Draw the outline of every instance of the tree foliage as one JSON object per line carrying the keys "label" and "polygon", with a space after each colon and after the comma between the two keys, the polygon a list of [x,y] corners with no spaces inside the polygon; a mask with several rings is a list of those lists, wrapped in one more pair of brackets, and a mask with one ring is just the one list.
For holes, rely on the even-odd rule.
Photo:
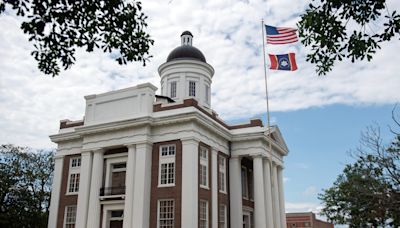
{"label": "tree foliage", "polygon": [[338,224],[346,224],[352,227],[396,227],[400,226],[400,134],[393,131],[394,135],[394,140],[390,145],[385,146],[380,135],[380,131],[378,127],[369,127],[366,132],[362,135],[360,147],[352,154],[356,159],[355,163],[346,165],[342,174],[339,175],[333,186],[323,192],[319,197],[325,205],[322,214],[326,216],[330,220]]}
{"label": "tree foliage", "polygon": [[47,227],[48,214],[49,208],[51,188],[52,175],[54,163],[53,162],[53,151],[35,151],[25,147],[20,147],[8,144],[0,146],[0,227],[15,228],[41,228]]}
{"label": "tree foliage", "polygon": [[[349,58],[353,62],[366,59],[370,61],[379,48],[381,43],[389,41],[393,38],[400,35],[400,15],[395,11],[390,12],[385,0],[313,0],[311,4],[307,7],[306,13],[301,16],[301,20],[298,24],[300,38],[303,44],[310,47],[311,51],[307,56],[307,61],[316,64],[316,70],[319,75],[324,75],[330,71],[336,61],[341,61],[345,58]],[[379,28],[375,28],[378,23]]]}
{"label": "tree foliage", "polygon": [[33,43],[35,50],[31,53],[37,62],[39,70],[46,74],[54,76],[60,74],[60,64],[64,70],[69,68],[74,64],[76,48],[85,48],[87,52],[91,52],[96,48],[100,48],[105,52],[112,52],[117,56],[116,61],[120,64],[125,64],[130,61],[138,61],[144,64],[150,59],[149,48],[154,42],[145,30],[147,26],[146,21],[147,17],[142,11],[141,3],[133,0],[130,4],[123,0],[31,0],[5,0],[0,2],[0,14],[8,10],[15,10],[17,15],[23,17],[24,21],[21,26],[22,31],[29,35],[29,40]]}

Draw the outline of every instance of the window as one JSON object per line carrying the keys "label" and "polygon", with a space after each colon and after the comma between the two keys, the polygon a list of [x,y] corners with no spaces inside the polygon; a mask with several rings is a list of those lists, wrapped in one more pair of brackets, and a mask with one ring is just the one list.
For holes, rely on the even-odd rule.
{"label": "window", "polygon": [[250,168],[248,171],[248,191],[249,199],[252,200],[253,200],[253,185],[254,187],[253,180],[253,172]]}
{"label": "window", "polygon": [[208,105],[209,103],[209,86],[207,85],[205,85],[205,100]]}
{"label": "window", "polygon": [[200,178],[200,187],[207,188],[208,188],[208,149],[201,147],[200,150],[200,164],[199,168]]}
{"label": "window", "polygon": [[200,217],[200,221],[199,228],[208,228],[208,202],[203,200],[200,200]]}
{"label": "window", "polygon": [[174,81],[170,83],[170,96],[171,98],[175,98],[177,95],[177,83],[178,82]]}
{"label": "window", "polygon": [[75,157],[70,159],[69,173],[68,178],[69,176],[68,183],[68,193],[77,193],[79,192],[80,174],[81,158],[79,157]]}
{"label": "window", "polygon": [[242,197],[248,199],[248,184],[247,169],[244,167],[242,167],[241,172],[241,178],[242,182],[241,180],[242,186]]}
{"label": "window", "polygon": [[223,193],[226,193],[226,158],[222,156],[219,156],[219,191]]}
{"label": "window", "polygon": [[254,214],[253,212],[250,212],[250,218],[251,228],[254,228],[255,227]]}
{"label": "window", "polygon": [[69,187],[68,192],[71,193],[75,193],[79,192],[79,186],[80,178],[80,174],[78,173],[72,173],[74,174],[70,174],[69,183]]}
{"label": "window", "polygon": [[173,186],[175,183],[175,157],[176,149],[175,145],[166,145],[160,147],[160,151],[159,172],[159,185],[162,186]]}
{"label": "window", "polygon": [[121,172],[126,171],[126,163],[115,163],[117,164],[112,164],[112,171],[115,172]]}
{"label": "window", "polygon": [[158,203],[158,228],[173,228],[174,226],[174,200],[159,200]]}
{"label": "window", "polygon": [[191,96],[195,97],[196,95],[196,82],[194,81],[189,81],[189,96]]}
{"label": "window", "polygon": [[82,166],[81,165],[81,159],[80,157],[78,158],[71,158],[71,167],[73,168]]}
{"label": "window", "polygon": [[113,210],[115,211],[111,211],[111,215],[110,217],[115,220],[116,219],[123,218],[123,210]]}
{"label": "window", "polygon": [[227,216],[225,215],[227,215],[226,210],[226,205],[222,204],[220,204],[219,207],[219,228],[226,228],[226,220]]}
{"label": "window", "polygon": [[71,206],[66,206],[65,209],[64,224],[64,228],[75,228],[76,218],[76,205],[69,205]]}

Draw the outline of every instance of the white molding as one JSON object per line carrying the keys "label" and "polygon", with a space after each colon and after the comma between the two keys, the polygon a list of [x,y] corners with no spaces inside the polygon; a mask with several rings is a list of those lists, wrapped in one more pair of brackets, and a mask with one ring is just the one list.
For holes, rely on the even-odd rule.
{"label": "white molding", "polygon": [[[175,186],[176,180],[177,179],[176,174],[176,170],[177,166],[176,161],[176,157],[177,149],[175,144],[168,144],[164,145],[160,145],[158,149],[159,162],[158,167],[158,188],[167,187],[171,187]],[[174,170],[173,183],[169,183],[163,184],[161,182],[161,168],[162,164],[169,164],[172,163],[174,164]],[[173,146],[174,148],[174,155],[172,155],[162,156],[162,148],[164,148],[166,147],[168,152],[167,153],[169,152],[169,147],[170,147]],[[167,171],[166,179],[167,177],[166,181],[168,182],[168,176],[169,176]],[[168,168],[167,166],[167,170],[169,170]]]}
{"label": "white molding", "polygon": [[113,171],[111,166],[114,164],[118,163],[122,163],[126,162],[127,164],[128,157],[127,157],[127,153],[125,153],[126,155],[124,156],[120,156],[108,158],[106,160],[106,174],[105,178],[104,187],[112,187],[111,184],[111,177],[112,171]]}
{"label": "white molding", "polygon": [[[111,202],[108,204],[104,204],[103,207],[102,225],[102,228],[109,228],[108,219],[109,219],[108,215],[109,211],[116,210],[123,210],[124,208],[124,204],[122,203],[115,202]],[[124,214],[124,219],[125,217],[125,212]]]}

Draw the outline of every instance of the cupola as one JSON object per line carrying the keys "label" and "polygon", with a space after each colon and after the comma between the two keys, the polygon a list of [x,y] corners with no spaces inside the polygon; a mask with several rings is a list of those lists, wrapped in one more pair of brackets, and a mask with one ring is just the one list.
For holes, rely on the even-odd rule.
{"label": "cupola", "polygon": [[184,31],[181,35],[181,45],[172,50],[168,56],[166,62],[159,67],[158,71],[161,78],[161,95],[169,97],[177,102],[192,98],[197,100],[200,105],[207,108],[211,108],[211,88],[212,78],[214,74],[214,68],[206,62],[206,58],[200,50],[193,46],[193,37],[192,33],[188,31]]}

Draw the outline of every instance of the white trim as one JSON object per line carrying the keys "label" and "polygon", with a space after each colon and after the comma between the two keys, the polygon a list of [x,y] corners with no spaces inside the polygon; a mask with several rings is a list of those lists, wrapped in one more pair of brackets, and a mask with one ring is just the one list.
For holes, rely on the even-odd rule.
{"label": "white trim", "polygon": [[[218,155],[218,180],[219,178],[218,186],[218,190],[220,193],[227,194],[227,177],[226,173],[227,167],[227,161],[226,157],[222,156],[223,155]],[[220,187],[221,185],[221,179],[222,179],[220,174],[223,174],[224,178],[223,188],[222,191]],[[223,161],[223,166],[221,166],[221,161]]]}
{"label": "white trim", "polygon": [[[177,149],[175,144],[166,144],[168,145],[163,145],[159,146],[159,155],[158,174],[158,187],[170,187],[175,186],[176,180],[176,157]],[[162,169],[161,168],[163,164],[166,164],[167,166],[166,181],[167,183],[162,184],[161,182],[162,180],[161,171]],[[169,164],[173,164],[174,167],[173,172],[173,183],[168,183],[168,178],[169,173],[168,170],[168,166]],[[162,155],[162,150],[163,148],[167,148],[167,155]],[[170,147],[173,147],[174,149],[174,153],[173,155],[169,155],[170,151]]]}
{"label": "white trim", "polygon": [[[207,200],[200,200],[199,205],[199,223],[202,221],[202,216],[201,218],[202,212],[202,204],[205,203],[205,219],[206,225],[205,223],[205,228],[209,228],[209,205]],[[199,228],[200,226],[201,225],[199,224]]]}
{"label": "white trim", "polygon": [[[254,210],[252,208],[244,206],[243,209],[243,217],[246,216],[248,216],[249,220],[249,228],[253,227],[255,226],[252,226],[252,214],[253,216],[254,217]],[[243,223],[245,222],[242,219]],[[244,227],[242,226],[244,225],[240,226],[240,227]],[[253,217],[253,221],[254,219]]]}
{"label": "white trim", "polygon": [[[168,94],[170,98],[175,99],[173,98],[178,98],[178,81],[176,80],[172,80],[168,82],[169,88],[169,94]],[[173,97],[173,93],[174,91],[174,95]],[[174,87],[172,86],[175,85]]]}
{"label": "white trim", "polygon": [[[209,149],[206,149],[208,148],[201,146],[203,147],[200,147],[199,157],[200,163],[199,169],[200,175],[200,180],[199,184],[201,188],[208,189],[209,189],[209,153]],[[206,171],[205,174],[205,184],[202,184],[202,178],[201,178],[203,174],[202,175],[201,168],[203,166],[204,166]],[[205,159],[203,156],[202,158],[202,153],[205,153]]]}
{"label": "white trim", "polygon": [[171,206],[173,207],[172,212],[173,217],[172,220],[173,224],[172,227],[176,226],[175,225],[175,216],[176,218],[175,211],[175,200],[173,199],[160,199],[158,200],[157,201],[157,228],[161,227],[160,226],[160,202],[163,201],[165,202],[168,201],[172,202],[173,205]]}
{"label": "white trim", "polygon": [[127,165],[127,159],[128,161],[127,153],[125,156],[111,157],[107,158],[106,161],[106,174],[104,187],[111,187],[112,183],[112,178],[111,178],[113,170],[112,166],[113,164],[126,163]]}
{"label": "white trim", "polygon": [[[109,218],[109,212],[115,210],[124,210],[124,203],[119,203],[115,202],[117,203],[108,204],[104,204],[103,207],[102,225],[102,228],[109,228],[109,222],[108,224]],[[124,218],[129,218],[129,216],[125,216],[125,211],[124,213]]]}
{"label": "white trim", "polygon": [[[220,228],[227,228],[227,205],[222,203],[218,205],[218,215],[217,213],[218,219],[218,226],[216,227]],[[221,227],[221,206],[224,210],[223,221],[224,224],[223,227]]]}
{"label": "white trim", "polygon": [[[66,226],[67,225],[75,225],[76,227],[77,211],[77,205],[66,205],[64,209],[64,216],[63,227],[65,228]],[[72,224],[66,224],[67,220],[67,214],[68,208],[72,208],[70,207],[75,207],[75,223]]]}
{"label": "white trim", "polygon": [[[198,81],[191,79],[189,79],[188,82],[188,96],[191,97],[197,97],[197,87]],[[192,86],[194,83],[194,88],[192,88]]]}
{"label": "white trim", "polygon": [[[70,157],[69,162],[68,176],[67,187],[66,195],[76,195],[79,193],[80,185],[80,178],[81,180],[80,170],[82,162],[82,160],[81,156],[73,156],[75,157]],[[79,174],[79,181],[76,181],[76,177],[75,175],[74,189],[75,190],[76,186],[77,185],[78,185],[78,189],[75,191],[71,191],[70,192],[71,176],[72,174],[76,175]],[[79,163],[80,164],[73,167],[72,165],[74,161]]]}

